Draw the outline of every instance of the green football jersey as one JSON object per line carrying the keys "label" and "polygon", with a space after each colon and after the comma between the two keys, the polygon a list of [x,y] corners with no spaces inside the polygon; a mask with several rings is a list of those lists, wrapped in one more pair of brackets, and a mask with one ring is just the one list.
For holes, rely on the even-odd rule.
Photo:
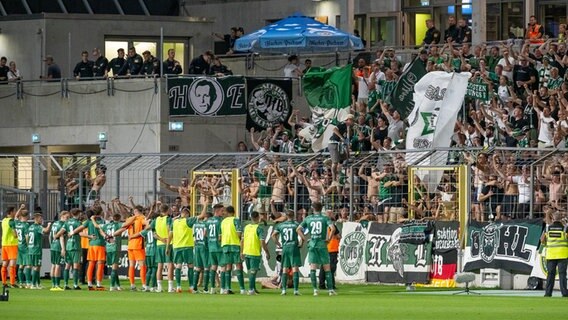
{"label": "green football jersey", "polygon": [[65,222],[58,220],[53,223],[51,227],[50,236],[50,250],[53,251],[60,252],[62,248],[61,247],[60,239],[56,239],[55,237],[58,232],[62,229],[65,223]]}
{"label": "green football jersey", "polygon": [[298,235],[297,233],[298,223],[294,221],[285,221],[275,226],[275,229],[278,233],[280,238],[280,242],[283,248],[286,247],[298,247]]}
{"label": "green football jersey", "polygon": [[110,252],[118,252],[120,251],[120,247],[122,243],[122,238],[123,237],[119,236],[114,237],[113,234],[121,228],[122,224],[123,223],[111,221],[102,226],[102,229],[105,234],[109,237],[109,239],[106,243],[106,249],[107,253]]}
{"label": "green football jersey", "polygon": [[155,237],[154,236],[154,231],[150,229],[146,229],[140,232],[140,233],[143,238],[144,238],[145,246],[145,250],[146,256],[154,256],[156,253],[156,246],[157,246]]}
{"label": "green football jersey", "polygon": [[65,224],[64,228],[66,231],[68,235],[68,237],[66,245],[66,250],[69,251],[77,251],[81,249],[81,245],[80,236],[79,234],[72,235],[74,236],[69,236],[70,233],[81,226],[81,222],[77,219],[73,218],[70,218]]}
{"label": "green football jersey", "polygon": [[15,225],[14,230],[16,231],[18,242],[18,250],[24,253],[27,248],[27,245],[25,237],[28,231],[28,229],[30,225],[28,222],[16,221],[15,220]]}
{"label": "green football jersey", "polygon": [[327,248],[326,237],[327,239],[327,228],[332,224],[330,218],[320,213],[316,213],[306,217],[301,224],[302,228],[307,231],[310,235],[309,246],[311,248]]}
{"label": "green football jersey", "polygon": [[207,236],[206,236],[208,244],[209,252],[220,252],[222,251],[221,247],[221,243],[219,238],[220,234],[222,218],[214,216],[207,219],[205,223],[207,230]]}
{"label": "green football jersey", "polygon": [[272,187],[271,185],[267,183],[267,178],[262,172],[258,171],[254,172],[255,177],[259,180],[259,185],[258,198],[267,198],[271,197],[272,193]]}
{"label": "green football jersey", "polygon": [[[83,222],[83,227],[84,225],[87,229],[89,237],[90,236],[94,236],[94,238],[90,239],[89,240],[89,245],[92,246],[105,246],[105,240],[104,238],[99,231],[95,226],[95,225],[90,219]],[[100,225],[104,223],[103,219],[98,218],[96,222]]]}
{"label": "green football jersey", "polygon": [[193,226],[194,246],[200,246],[202,247],[207,246],[207,227],[205,221],[197,221]]}
{"label": "green football jersey", "polygon": [[28,254],[41,254],[42,252],[42,242],[43,228],[42,226],[37,224],[33,224],[28,228],[27,235]]}

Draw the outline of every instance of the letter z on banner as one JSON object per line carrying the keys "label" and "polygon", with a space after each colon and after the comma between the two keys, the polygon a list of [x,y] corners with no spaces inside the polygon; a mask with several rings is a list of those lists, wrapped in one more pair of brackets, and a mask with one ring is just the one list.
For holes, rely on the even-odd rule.
{"label": "letter z on banner", "polygon": [[339,251],[338,265],[336,277],[338,280],[349,281],[364,280],[366,268],[365,254],[364,254],[366,245],[367,231],[360,223],[350,222],[343,223],[342,233],[342,237],[340,242]]}

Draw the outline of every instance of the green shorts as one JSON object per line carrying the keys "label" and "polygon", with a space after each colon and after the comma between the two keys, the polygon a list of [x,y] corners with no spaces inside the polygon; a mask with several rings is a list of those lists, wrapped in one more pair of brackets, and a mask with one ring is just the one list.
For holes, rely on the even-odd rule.
{"label": "green shorts", "polygon": [[201,268],[209,268],[210,264],[209,263],[208,251],[206,247],[204,246],[195,246],[195,251],[194,255],[195,259],[194,267]]}
{"label": "green shorts", "polygon": [[222,265],[235,264],[243,263],[242,262],[240,252],[223,252],[222,257]]}
{"label": "green shorts", "polygon": [[156,256],[154,255],[146,255],[145,262],[147,268],[155,268],[157,267]]}
{"label": "green shorts", "polygon": [[114,264],[118,264],[119,263],[119,259],[120,253],[115,251],[111,251],[106,253],[106,265],[111,266]]}
{"label": "green shorts", "polygon": [[17,265],[24,266],[30,265],[29,262],[29,256],[27,251],[27,247],[25,250],[22,250],[18,249],[17,260]]}
{"label": "green shorts", "polygon": [[28,257],[29,261],[29,265],[33,267],[37,267],[41,266],[42,258],[42,254],[29,254]]}
{"label": "green shorts", "polygon": [[330,264],[329,253],[327,249],[328,248],[309,248],[308,253],[308,262],[311,264],[316,264],[321,266]]}
{"label": "green shorts", "polygon": [[60,251],[56,251],[52,250],[50,252],[50,256],[51,264],[54,265],[59,265],[64,263],[64,260],[62,256]]}
{"label": "green shorts", "polygon": [[245,255],[245,262],[248,270],[254,270],[258,271],[260,268],[261,256],[251,256],[247,255],[246,257]]}
{"label": "green shorts", "polygon": [[185,247],[181,248],[173,249],[173,263],[178,264],[182,264],[184,263],[189,264],[193,264],[193,247]]}
{"label": "green shorts", "polygon": [[222,266],[222,252],[213,252],[209,251],[208,254],[208,260],[209,266]]}
{"label": "green shorts", "polygon": [[155,257],[156,263],[170,263],[172,262],[171,255],[173,251],[171,244],[170,246],[169,255],[166,255],[166,245],[159,245],[155,248],[157,248]]}
{"label": "green shorts", "polygon": [[284,247],[282,251],[282,268],[286,268],[299,267],[302,265],[300,250],[297,246],[295,247]]}
{"label": "green shorts", "polygon": [[82,252],[78,250],[72,250],[70,251],[66,251],[65,262],[69,264],[71,264],[80,263],[82,254]]}

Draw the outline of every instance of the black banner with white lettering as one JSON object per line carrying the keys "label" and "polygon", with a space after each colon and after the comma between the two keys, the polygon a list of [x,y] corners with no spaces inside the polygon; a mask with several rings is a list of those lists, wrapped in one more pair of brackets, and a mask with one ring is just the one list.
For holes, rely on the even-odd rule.
{"label": "black banner with white lettering", "polygon": [[457,271],[458,250],[460,246],[459,241],[459,221],[437,221],[435,224],[434,233],[432,266],[430,275],[431,277],[431,285],[435,287],[455,287],[455,282],[454,278]]}
{"label": "black banner with white lettering", "polygon": [[532,220],[522,220],[499,222],[470,222],[468,226],[468,232],[466,246],[464,254],[464,271],[473,271],[485,268],[492,268],[508,270],[519,273],[530,274],[533,267],[533,261],[536,254],[543,228],[542,219],[536,219]]}
{"label": "black banner with white lettering", "polygon": [[242,115],[246,114],[245,97],[245,78],[240,76],[231,76],[222,78],[212,77],[167,78],[167,90],[169,98],[170,116],[210,116],[208,117],[223,116]]}
{"label": "black banner with white lettering", "polygon": [[248,111],[246,125],[247,131],[254,127],[256,131],[262,131],[281,122],[287,123],[292,111],[291,101],[292,97],[292,80],[271,79],[246,77],[247,87],[247,95],[248,99],[247,104]]}
{"label": "black banner with white lettering", "polygon": [[401,242],[402,225],[396,224],[382,224],[372,222],[369,227],[369,231],[367,236],[366,255],[367,268],[366,275],[366,282],[373,282],[396,283],[428,283],[432,256],[431,251],[432,245],[430,236],[424,244],[414,244]]}

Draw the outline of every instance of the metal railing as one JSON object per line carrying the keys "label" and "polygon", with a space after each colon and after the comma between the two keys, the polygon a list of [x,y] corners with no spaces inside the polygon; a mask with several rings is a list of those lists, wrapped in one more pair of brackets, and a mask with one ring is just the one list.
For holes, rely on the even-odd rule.
{"label": "metal railing", "polygon": [[[354,154],[337,170],[338,179],[333,181],[331,161],[328,154],[244,153],[197,154],[95,154],[73,155],[0,155],[0,208],[4,213],[8,206],[18,206],[23,203],[32,208],[40,205],[49,221],[55,218],[59,211],[75,207],[84,208],[96,200],[108,203],[117,198],[124,202],[131,197],[133,202],[148,207],[157,200],[173,205],[181,194],[172,190],[171,186],[180,186],[182,178],[187,178],[194,196],[192,204],[197,209],[205,201],[220,201],[223,196],[230,198],[228,203],[235,205],[244,219],[251,210],[260,211],[273,219],[278,219],[286,209],[295,210],[299,221],[310,211],[312,202],[322,202],[325,209],[334,211],[340,220],[399,222],[406,219],[455,220],[484,220],[526,218],[541,217],[547,205],[566,211],[568,187],[568,152],[554,149],[523,149],[501,148],[479,149],[453,149],[411,151],[401,150]],[[105,184],[96,181],[103,171]],[[103,186],[95,194],[93,188],[96,183]],[[259,188],[270,185],[271,192]],[[216,188],[216,193],[206,188]]]}

